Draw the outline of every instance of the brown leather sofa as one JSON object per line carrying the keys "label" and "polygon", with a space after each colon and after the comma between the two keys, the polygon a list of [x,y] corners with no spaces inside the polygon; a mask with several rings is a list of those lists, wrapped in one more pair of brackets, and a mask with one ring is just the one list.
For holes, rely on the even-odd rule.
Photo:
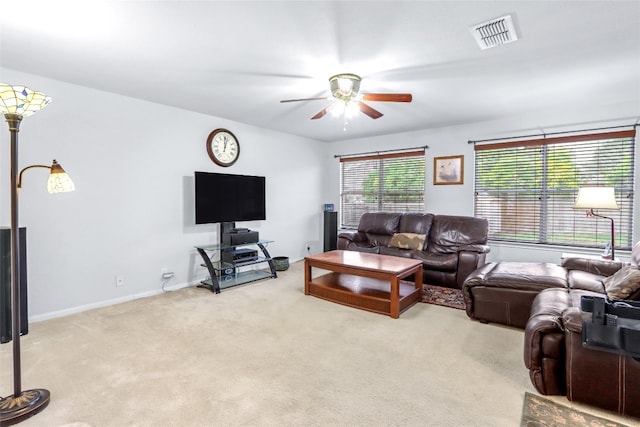
{"label": "brown leather sofa", "polygon": [[467,277],[463,286],[467,315],[473,319],[524,328],[524,362],[529,371],[533,385],[542,395],[566,395],[567,399],[640,418],[640,361],[620,354],[582,347],[583,320],[590,319],[591,314],[580,311],[582,296],[608,297],[612,299],[640,300],[640,277],[637,266],[640,262],[640,241],[633,249],[630,263],[584,258],[565,258],[560,265],[528,262],[499,262],[486,264]]}
{"label": "brown leather sofa", "polygon": [[486,255],[491,249],[486,245],[488,236],[488,223],[486,219],[461,216],[437,215],[429,213],[366,213],[362,215],[357,231],[342,232],[338,234],[337,248],[341,249],[418,259],[423,262],[424,282],[433,285],[461,289],[466,277],[479,267],[485,264]]}
{"label": "brown leather sofa", "polygon": [[[640,361],[631,357],[605,351],[584,348],[582,342],[583,319],[591,319],[590,314],[580,312],[581,297],[587,295],[602,297],[606,295],[602,280],[625,264],[604,261],[600,262],[571,259],[564,266],[567,270],[568,286],[544,289],[533,300],[530,317],[525,327],[524,362],[529,371],[533,385],[542,395],[566,395],[569,400],[584,403],[626,415],[640,417]],[[627,299],[640,300],[640,290],[636,290]]]}
{"label": "brown leather sofa", "polygon": [[[612,275],[622,267],[630,264],[603,260],[580,258],[565,258],[561,264],[525,262],[490,262],[470,274],[465,281],[462,288],[467,315],[471,318],[486,323],[492,322],[524,329],[530,317],[534,300],[542,290],[549,288],[560,288],[566,291],[580,289],[605,294],[603,279]],[[632,294],[629,299],[640,299],[640,291]]]}

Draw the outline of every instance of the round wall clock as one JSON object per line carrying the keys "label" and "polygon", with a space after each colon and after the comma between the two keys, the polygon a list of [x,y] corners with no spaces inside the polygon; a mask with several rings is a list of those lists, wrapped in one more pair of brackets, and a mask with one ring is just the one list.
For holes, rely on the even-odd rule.
{"label": "round wall clock", "polygon": [[210,133],[207,139],[207,152],[212,161],[217,164],[224,167],[228,167],[235,163],[239,159],[240,146],[238,141],[234,134],[228,130],[220,128]]}

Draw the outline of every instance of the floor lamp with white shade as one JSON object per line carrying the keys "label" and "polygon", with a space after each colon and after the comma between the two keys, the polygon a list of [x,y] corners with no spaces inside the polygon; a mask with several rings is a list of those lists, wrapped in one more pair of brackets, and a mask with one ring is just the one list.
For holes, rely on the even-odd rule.
{"label": "floor lamp with white shade", "polygon": [[50,392],[45,389],[22,390],[21,379],[20,344],[20,327],[21,323],[20,302],[20,252],[18,234],[18,191],[21,186],[22,174],[27,170],[34,167],[50,169],[50,174],[48,187],[50,193],[73,191],[73,184],[59,164],[54,160],[52,166],[38,165],[28,166],[19,172],[18,163],[18,133],[22,119],[29,116],[43,108],[51,102],[51,98],[40,92],[33,91],[25,86],[16,86],[0,83],[0,110],[9,126],[11,137],[11,197],[10,201],[11,213],[10,241],[11,255],[11,305],[13,360],[13,372],[14,394],[6,397],[0,397],[0,425],[6,426],[18,423],[42,411],[50,402]]}
{"label": "floor lamp with white shade", "polygon": [[579,188],[574,208],[578,208],[587,209],[586,214],[589,217],[597,217],[610,220],[611,224],[610,238],[611,252],[611,259],[615,260],[615,239],[614,220],[613,218],[601,215],[595,212],[594,209],[619,209],[616,200],[614,187],[594,186],[587,186]]}

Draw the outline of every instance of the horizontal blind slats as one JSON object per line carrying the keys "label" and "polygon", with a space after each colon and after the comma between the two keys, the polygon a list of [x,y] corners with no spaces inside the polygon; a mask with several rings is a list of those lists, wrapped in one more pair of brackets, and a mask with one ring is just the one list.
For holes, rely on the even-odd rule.
{"label": "horizontal blind slats", "polygon": [[475,190],[475,215],[487,218],[490,223],[490,238],[498,240],[588,246],[596,247],[605,245],[610,239],[610,221],[591,217],[586,219],[584,211],[572,209],[579,187],[587,185],[614,186],[619,209],[600,212],[615,219],[616,248],[630,248],[632,243],[635,146],[634,138],[626,137],[608,140],[604,139],[575,141],[536,146],[532,145],[521,146],[493,144],[498,148],[476,151]]}
{"label": "horizontal blind slats", "polygon": [[359,161],[341,161],[341,226],[346,227],[357,228],[361,215],[366,212],[395,211],[422,212],[424,207],[425,160],[423,150],[418,157],[412,153],[405,157],[391,156],[362,157]]}

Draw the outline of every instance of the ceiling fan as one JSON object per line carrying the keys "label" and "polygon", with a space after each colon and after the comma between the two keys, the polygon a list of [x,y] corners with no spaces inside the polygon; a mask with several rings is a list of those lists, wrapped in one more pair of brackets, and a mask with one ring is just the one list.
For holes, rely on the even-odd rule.
{"label": "ceiling fan", "polygon": [[[339,108],[344,112],[358,110],[362,112],[373,119],[378,119],[384,115],[362,101],[380,102],[412,102],[412,95],[404,93],[389,94],[379,93],[364,93],[359,96],[358,93],[360,87],[361,77],[357,75],[349,73],[343,73],[329,77],[330,89],[333,98],[338,101],[330,104],[311,118],[311,120],[319,119],[334,109]],[[317,100],[328,100],[332,97],[316,97],[310,98],[281,100],[280,103]]]}

